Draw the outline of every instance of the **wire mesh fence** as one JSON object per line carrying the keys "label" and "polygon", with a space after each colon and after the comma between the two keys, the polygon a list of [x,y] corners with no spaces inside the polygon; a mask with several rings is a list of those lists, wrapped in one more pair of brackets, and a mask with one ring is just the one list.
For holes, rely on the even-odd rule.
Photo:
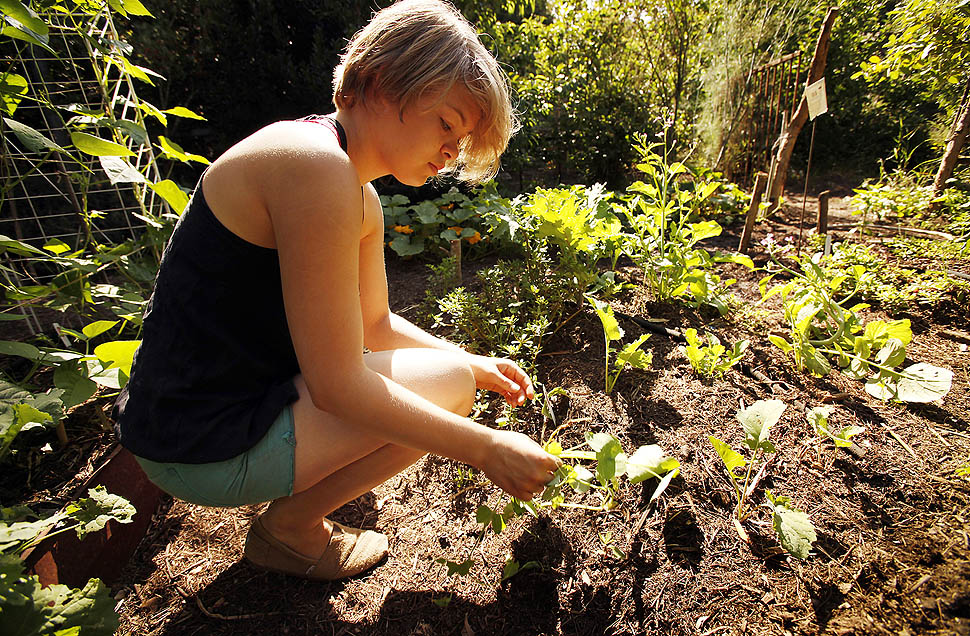
{"label": "wire mesh fence", "polygon": [[[0,59],[4,60],[4,73],[16,69],[29,82],[30,92],[0,124],[0,234],[42,248],[97,249],[137,238],[145,228],[146,220],[169,211],[166,202],[129,171],[115,169],[126,164],[153,181],[159,180],[154,154],[145,131],[145,107],[136,94],[126,60],[120,63],[111,53],[125,49],[114,24],[108,7],[94,14],[77,10],[50,16],[49,50],[11,38],[0,41]],[[134,153],[124,160],[32,147],[11,129],[18,124],[29,126],[63,149],[72,147],[71,131],[81,125],[104,126],[107,121],[111,137]],[[8,284],[18,286],[48,283],[57,272],[45,270],[36,260],[8,251],[1,255]],[[26,303],[18,308],[27,315],[32,333],[42,332],[43,326]]]}

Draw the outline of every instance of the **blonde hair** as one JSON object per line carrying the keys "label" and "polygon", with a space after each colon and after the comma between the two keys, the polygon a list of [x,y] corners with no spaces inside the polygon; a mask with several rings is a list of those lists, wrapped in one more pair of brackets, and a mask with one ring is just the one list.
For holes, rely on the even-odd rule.
{"label": "blonde hair", "polygon": [[352,37],[334,73],[334,106],[347,109],[377,94],[397,102],[402,116],[405,108],[426,97],[443,98],[454,85],[464,86],[481,111],[481,117],[475,129],[458,143],[459,156],[448,163],[445,170],[468,182],[486,181],[497,173],[501,156],[519,125],[510,101],[507,79],[468,21],[449,3],[438,0],[401,0],[375,14],[369,23]]}

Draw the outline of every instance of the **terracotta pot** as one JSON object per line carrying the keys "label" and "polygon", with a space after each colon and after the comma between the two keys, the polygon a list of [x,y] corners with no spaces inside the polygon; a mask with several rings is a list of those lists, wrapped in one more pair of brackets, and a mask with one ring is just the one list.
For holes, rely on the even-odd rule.
{"label": "terracotta pot", "polygon": [[117,578],[146,532],[159,505],[162,491],[149,481],[131,453],[118,445],[107,459],[75,493],[76,498],[86,497],[89,489],[102,484],[108,492],[127,498],[137,510],[131,523],[123,524],[110,521],[103,530],[89,535],[81,542],[72,530],[44,539],[23,556],[27,568],[39,577],[41,583],[45,585],[59,583],[74,587],[81,587],[91,578],[98,578],[110,586]]}

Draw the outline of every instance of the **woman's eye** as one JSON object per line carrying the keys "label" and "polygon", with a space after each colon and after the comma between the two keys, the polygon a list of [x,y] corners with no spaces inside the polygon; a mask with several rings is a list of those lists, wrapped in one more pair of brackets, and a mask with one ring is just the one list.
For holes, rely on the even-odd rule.
{"label": "woman's eye", "polygon": [[441,119],[441,125],[444,131],[448,132],[452,129],[451,128],[445,120]]}

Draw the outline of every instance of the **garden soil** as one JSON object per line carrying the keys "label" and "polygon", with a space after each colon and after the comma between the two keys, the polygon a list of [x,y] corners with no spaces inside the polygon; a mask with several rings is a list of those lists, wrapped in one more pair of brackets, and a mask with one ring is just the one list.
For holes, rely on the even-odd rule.
{"label": "garden soil", "polygon": [[[729,318],[652,303],[639,291],[610,300],[615,310],[678,329],[692,326],[719,334],[722,341],[751,340],[745,366],[707,383],[693,373],[676,340],[654,333],[645,346],[653,355],[652,371],[625,370],[611,395],[603,393],[603,333],[593,310],[579,312],[544,345],[535,380],[547,389],[566,389],[549,402],[555,422],[542,416],[539,404],[520,408],[514,428],[539,439],[557,427],[564,448],[581,443],[585,431],[606,431],[618,437],[628,453],[641,444],[658,444],[681,463],[681,473],[654,504],[649,502],[657,481],[621,485],[619,505],[607,514],[565,508],[517,518],[500,534],[485,536],[468,577],[449,577],[439,558],[463,561],[477,538],[476,508],[481,504],[497,505],[502,494],[483,477],[454,462],[430,457],[332,515],[338,521],[386,532],[392,551],[385,563],[357,579],[316,584],[254,569],[241,556],[248,527],[261,508],[211,509],[169,500],[114,589],[122,619],[119,635],[291,634],[490,635],[496,634],[873,635],[970,635],[970,481],[955,472],[970,459],[970,386],[966,304],[895,315],[911,318],[914,335],[907,357],[953,369],[953,388],[940,404],[906,405],[875,401],[859,383],[836,373],[822,379],[799,374],[765,336],[783,332],[778,301],[757,305],[759,273],[728,265],[721,276],[734,276],[742,307]],[[751,498],[754,513],[743,525],[746,541],[732,522],[733,489],[707,436],[714,435],[740,449],[743,435],[734,417],[740,406],[771,398],[783,400],[788,408],[770,435],[777,447]],[[808,559],[794,560],[776,542],[764,490],[790,497],[814,522],[819,537]],[[392,259],[388,265],[392,309],[418,321],[428,269],[421,262]],[[865,427],[851,450],[820,443],[805,421],[806,408],[831,405],[833,425]],[[751,253],[759,263],[765,260],[757,243],[769,230],[777,237],[796,235],[801,206],[788,207],[757,227]],[[735,225],[716,241],[721,248],[736,248],[741,225]],[[503,581],[503,566],[509,557],[530,566]],[[636,322],[620,319],[629,341],[644,332]],[[495,421],[497,401],[481,420]],[[967,260],[947,265],[967,274]],[[623,275],[637,282],[638,271],[628,266]],[[832,205],[833,217],[842,211],[837,198]]]}

